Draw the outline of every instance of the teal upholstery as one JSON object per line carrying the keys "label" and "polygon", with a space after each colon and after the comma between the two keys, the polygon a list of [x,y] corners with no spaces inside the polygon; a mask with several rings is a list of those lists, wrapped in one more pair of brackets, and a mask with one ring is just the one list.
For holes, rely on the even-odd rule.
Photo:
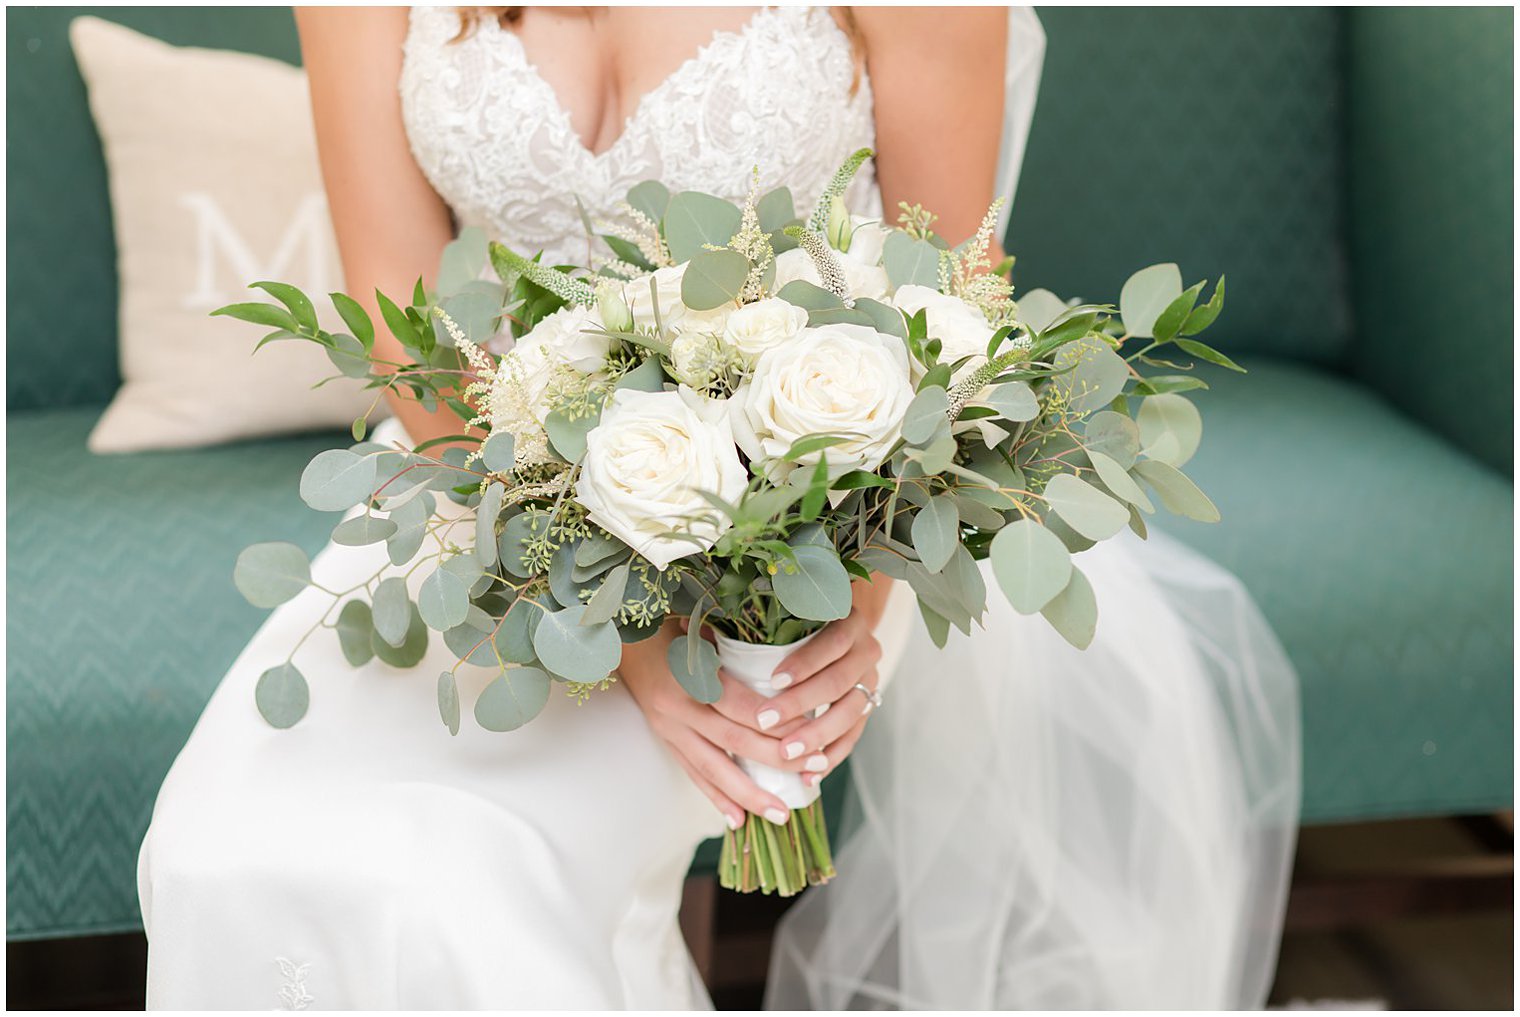
{"label": "teal upholstery", "polygon": [[1352,339],[1343,229],[1343,18],[1332,9],[1178,8],[1041,8],[1047,39],[1045,71],[1007,241],[1019,287],[1047,287],[1063,297],[1115,300],[1125,278],[1137,268],[1161,261],[1179,262],[1189,283],[1228,274],[1227,319],[1212,336],[1232,353],[1259,352],[1330,365],[1345,360]]}
{"label": "teal upholstery", "polygon": [[[1049,37],[1047,70],[1008,241],[1021,285],[1045,285],[1066,296],[1113,297],[1128,270],[1155,260],[1179,260],[1189,280],[1228,272],[1229,306],[1210,337],[1249,360],[1249,377],[1207,375],[1215,387],[1198,398],[1209,427],[1192,471],[1223,508],[1222,525],[1164,524],[1243,577],[1303,674],[1306,818],[1313,821],[1478,811],[1512,802],[1511,432],[1509,12],[1063,9],[1040,11]],[[346,439],[323,433],[195,451],[95,458],[83,440],[116,385],[114,248],[101,155],[65,34],[68,20],[85,9],[14,8],[7,12],[9,320],[13,341],[8,359],[7,932],[12,940],[136,928],[134,860],[158,784],[217,680],[264,616],[235,594],[229,572],[240,547],[267,538],[320,547],[330,522],[300,505],[295,482],[310,454]],[[177,42],[298,57],[286,9],[111,8],[96,13]],[[1089,59],[1098,44],[1122,61],[1096,74]],[[710,872],[716,854],[709,844],[697,866]],[[89,568],[89,584],[59,581]]]}
{"label": "teal upholstery", "polygon": [[1514,271],[1512,233],[1500,225],[1513,222],[1513,9],[1477,8],[1459,17],[1431,8],[1366,8],[1351,14],[1351,236],[1359,326],[1355,355],[1357,373],[1409,413],[1496,468],[1512,473],[1513,437]]}
{"label": "teal upholstery", "polygon": [[1206,421],[1204,444],[1187,471],[1215,498],[1225,521],[1218,526],[1164,518],[1158,523],[1239,575],[1269,616],[1301,676],[1306,785],[1302,811],[1307,821],[1509,808],[1512,794],[1512,484],[1400,414],[1363,386],[1297,363],[1247,359],[1248,376],[1213,371],[1197,401]]}
{"label": "teal upholstery", "polygon": [[323,434],[190,451],[95,457],[83,445],[101,407],[89,406],[9,415],[7,433],[7,720],[8,928],[12,937],[112,931],[133,927],[138,919],[132,872],[155,790],[219,679],[267,613],[250,606],[230,583],[235,557],[248,542],[287,539],[314,553],[327,541],[332,518],[307,510],[296,492],[296,473],[312,454],[344,442],[342,434]]}

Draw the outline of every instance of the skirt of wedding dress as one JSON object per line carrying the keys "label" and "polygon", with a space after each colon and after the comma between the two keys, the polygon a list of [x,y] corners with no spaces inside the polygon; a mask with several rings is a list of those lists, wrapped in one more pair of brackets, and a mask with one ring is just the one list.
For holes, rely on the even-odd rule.
{"label": "skirt of wedding dress", "polygon": [[778,1009],[1246,1009],[1263,1007],[1272,981],[1300,803],[1297,675],[1240,581],[1180,543],[1154,531],[1144,543],[1128,533],[1075,556],[1100,605],[1096,638],[1085,652],[1070,647],[1041,616],[1021,617],[998,594],[989,568],[986,627],[935,649],[921,624],[915,624],[885,698],[852,757],[852,791],[836,844],[837,879],[808,893],[783,919],[774,945],[766,1006]]}
{"label": "skirt of wedding dress", "polygon": [[[676,923],[683,881],[697,844],[724,831],[722,817],[685,775],[621,685],[594,695],[582,706],[556,690],[540,717],[514,733],[491,733],[467,715],[492,670],[466,666],[457,671],[465,717],[453,738],[438,717],[436,680],[456,659],[434,632],[422,664],[401,670],[375,660],[357,669],[345,662],[333,631],[314,632],[293,658],[312,686],[309,714],[289,730],[274,730],[256,713],[253,690],[260,673],[283,660],[332,600],[310,588],[273,612],[225,675],[163,785],[139,859],[139,891],[149,943],[148,1002],[152,1008],[459,1008],[705,1008],[711,1006]],[[334,591],[350,587],[386,563],[384,546],[329,546],[313,560],[314,581]],[[394,418],[376,428],[376,441],[409,440]]]}

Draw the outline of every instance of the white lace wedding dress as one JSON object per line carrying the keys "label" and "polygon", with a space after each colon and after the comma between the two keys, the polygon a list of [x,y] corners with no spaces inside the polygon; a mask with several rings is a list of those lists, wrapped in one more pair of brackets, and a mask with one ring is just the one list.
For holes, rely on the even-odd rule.
{"label": "white lace wedding dress", "polygon": [[[1296,704],[1291,670],[1237,582],[1179,546],[1102,545],[1082,557],[1104,613],[1097,644],[1085,654],[1067,648],[1042,620],[1014,616],[994,593],[987,631],[935,652],[900,587],[881,626],[890,695],[858,748],[838,881],[806,895],[778,931],[770,1004],[794,1007],[1251,1006],[1265,998],[1296,807]],[[494,735],[467,722],[453,738],[437,719],[432,678],[455,662],[437,638],[417,669],[347,665],[330,631],[313,634],[294,658],[314,686],[309,714],[291,730],[270,729],[254,710],[253,684],[319,617],[328,599],[311,590],[274,611],[226,674],[163,785],[139,859],[139,889],[149,942],[148,999],[151,1008],[699,1008],[711,1005],[677,929],[677,904],[694,847],[724,829],[721,818],[656,739],[621,686],[578,706],[560,695],[524,730]],[[511,32],[489,22],[458,43],[454,9],[413,9],[400,89],[414,156],[461,222],[554,262],[586,255],[578,198],[592,217],[610,217],[629,186],[644,178],[741,199],[757,162],[763,187],[786,183],[806,210],[845,155],[874,141],[871,87],[826,8],[765,8],[739,30],[721,32],[642,100],[609,150],[591,153]],[[1034,101],[1044,40],[1032,12],[1012,11],[1001,187],[1011,193]],[[384,548],[329,546],[312,564],[316,583],[340,589],[378,568]],[[847,196],[854,211],[879,215],[881,202],[869,164]],[[490,672],[464,667],[458,675],[467,709]],[[410,441],[396,420],[387,420],[374,439]]]}

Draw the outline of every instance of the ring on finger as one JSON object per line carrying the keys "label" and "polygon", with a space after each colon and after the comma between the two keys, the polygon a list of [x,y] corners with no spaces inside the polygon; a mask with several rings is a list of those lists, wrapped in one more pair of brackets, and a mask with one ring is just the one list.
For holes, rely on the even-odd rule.
{"label": "ring on finger", "polygon": [[857,690],[864,694],[867,700],[867,703],[863,711],[863,715],[868,714],[875,708],[879,708],[882,704],[882,698],[879,692],[871,689],[862,682],[856,682],[849,691]]}

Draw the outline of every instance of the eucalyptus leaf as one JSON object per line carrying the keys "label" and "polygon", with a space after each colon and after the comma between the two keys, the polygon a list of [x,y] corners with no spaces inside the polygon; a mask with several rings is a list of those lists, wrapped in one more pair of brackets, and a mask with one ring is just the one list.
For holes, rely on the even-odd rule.
{"label": "eucalyptus leaf", "polygon": [[1040,411],[1038,399],[1030,386],[1024,381],[1013,381],[994,386],[982,393],[978,400],[994,408],[1004,419],[1016,422],[1024,422],[1033,420],[1038,416]]}
{"label": "eucalyptus leaf", "polygon": [[848,615],[851,607],[850,578],[834,549],[811,544],[794,548],[795,562],[781,564],[777,573],[771,577],[772,587],[782,606],[795,617],[809,620],[826,621],[841,619]]}
{"label": "eucalyptus leaf", "polygon": [[547,703],[550,691],[550,677],[541,670],[530,667],[509,668],[488,684],[477,699],[474,709],[476,722],[484,729],[500,733],[516,730],[535,718]]}
{"label": "eucalyptus leaf", "polygon": [[670,198],[663,217],[664,234],[672,258],[677,264],[688,261],[704,251],[706,243],[723,247],[738,230],[742,218],[740,209],[731,203],[720,198],[694,191],[683,191]]}
{"label": "eucalyptus leaf", "polygon": [[915,284],[937,289],[939,285],[938,269],[940,256],[939,248],[900,230],[893,230],[887,237],[883,245],[882,264],[894,289],[904,285]]}
{"label": "eucalyptus leaf", "polygon": [[923,389],[914,396],[907,409],[902,424],[902,438],[911,444],[921,444],[932,440],[947,420],[949,404],[947,391],[941,387],[936,386]]}
{"label": "eucalyptus leaf", "polygon": [[621,377],[615,386],[617,390],[627,389],[631,390],[658,393],[664,390],[664,374],[659,362],[653,358],[644,362]]}
{"label": "eucalyptus leaf", "polygon": [[397,526],[394,521],[365,513],[342,521],[333,529],[332,538],[334,542],[348,546],[361,546],[380,542],[387,539],[396,532]]}
{"label": "eucalyptus leaf", "polygon": [[1134,338],[1151,338],[1157,318],[1184,291],[1179,267],[1172,262],[1147,267],[1132,275],[1122,287],[1119,302],[1120,314],[1126,331]]}
{"label": "eucalyptus leaf", "polygon": [[403,639],[400,645],[392,645],[378,635],[378,631],[372,642],[372,647],[377,657],[386,664],[399,668],[412,668],[421,661],[425,655],[429,641],[428,628],[415,605],[409,605],[409,622]]}
{"label": "eucalyptus leaf", "polygon": [[345,603],[338,616],[335,627],[342,653],[349,664],[354,667],[360,667],[373,658],[372,638],[374,632],[370,605],[361,600],[352,599]]}
{"label": "eucalyptus leaf", "polygon": [[874,299],[861,297],[855,300],[854,310],[863,314],[870,320],[870,324],[876,331],[902,339],[906,339],[906,325],[904,317],[900,310],[890,305]]}
{"label": "eucalyptus leaf", "polygon": [[1078,649],[1085,649],[1090,645],[1095,634],[1098,617],[1098,610],[1093,588],[1081,570],[1073,566],[1067,586],[1043,608],[1041,612],[1061,636]]}
{"label": "eucalyptus leaf", "polygon": [[664,218],[671,199],[668,189],[658,181],[646,180],[634,185],[627,194],[627,199],[630,205],[648,217],[652,222],[659,223]]}
{"label": "eucalyptus leaf", "polygon": [[691,258],[681,280],[681,302],[692,311],[712,310],[737,301],[751,269],[749,260],[737,251],[725,250],[701,251]]}
{"label": "eucalyptus leaf", "polygon": [[397,524],[397,530],[387,540],[388,557],[393,565],[401,566],[410,562],[420,549],[425,538],[428,524],[436,507],[431,493],[424,491],[412,500],[390,511],[389,518]]}
{"label": "eucalyptus leaf", "polygon": [[1151,486],[1168,510],[1195,520],[1208,523],[1218,522],[1221,517],[1218,509],[1206,495],[1187,477],[1171,465],[1156,460],[1140,460],[1132,469]]}
{"label": "eucalyptus leaf", "polygon": [[532,634],[533,647],[539,660],[554,674],[573,681],[592,682],[604,679],[616,668],[620,660],[622,643],[612,622],[595,625],[581,625],[586,606],[575,605],[544,614]]}
{"label": "eucalyptus leaf", "polygon": [[456,292],[473,280],[477,279],[488,263],[488,242],[484,231],[480,227],[470,226],[460,231],[459,235],[444,248],[436,278],[436,288],[440,296],[446,297]]}
{"label": "eucalyptus leaf", "polygon": [[1069,580],[1072,566],[1070,554],[1060,540],[1049,530],[1034,520],[1020,520],[1009,524],[999,531],[992,541],[989,550],[994,576],[1011,606],[1020,613],[1028,615],[1040,610],[1065,588]]}
{"label": "eucalyptus leaf", "polygon": [[487,486],[476,511],[475,526],[475,549],[481,564],[488,568],[496,564],[498,551],[496,525],[506,490],[504,485],[493,483]]}
{"label": "eucalyptus leaf", "polygon": [[515,447],[513,435],[505,430],[492,433],[482,445],[481,458],[487,469],[492,472],[509,472],[515,465]]}
{"label": "eucalyptus leaf", "polygon": [[1106,455],[1093,449],[1088,449],[1088,456],[1099,478],[1116,497],[1146,512],[1154,512],[1154,506],[1141,488],[1118,462]]}
{"label": "eucalyptus leaf", "polygon": [[1075,475],[1063,473],[1053,476],[1047,483],[1043,495],[1052,508],[1069,525],[1080,534],[1094,541],[1107,539],[1122,529],[1128,520],[1128,510],[1121,503]]}
{"label": "eucalyptus leaf", "polygon": [[544,429],[555,452],[567,462],[576,463],[584,456],[587,445],[587,436],[599,423],[599,414],[590,414],[572,419],[557,410],[549,413],[545,418]]}
{"label": "eucalyptus leaf", "polygon": [[586,610],[581,620],[581,625],[595,625],[610,621],[614,618],[623,606],[625,593],[631,572],[631,562],[624,562],[611,570],[591,599],[586,605]]}
{"label": "eucalyptus leaf", "polygon": [[393,576],[382,580],[378,585],[372,599],[372,621],[375,631],[383,641],[393,647],[402,646],[410,623],[412,605],[405,579],[399,576]]}
{"label": "eucalyptus leaf", "polygon": [[309,559],[305,551],[296,545],[286,542],[268,542],[250,545],[239,554],[234,569],[234,583],[245,598],[256,607],[271,608],[286,602],[304,590],[311,580]]}
{"label": "eucalyptus leaf", "polygon": [[425,578],[419,589],[417,604],[420,613],[429,627],[442,632],[464,622],[469,605],[469,584],[448,569],[440,567]]}
{"label": "eucalyptus leaf", "polygon": [[1060,347],[1053,358],[1054,366],[1066,372],[1051,378],[1047,384],[1063,395],[1075,413],[1082,415],[1100,410],[1122,392],[1131,375],[1128,364],[1102,339],[1089,335]]}
{"label": "eucalyptus leaf", "polygon": [[437,685],[437,699],[440,717],[452,736],[457,736],[460,725],[460,706],[457,683],[454,674],[450,671],[444,671],[440,673]]}
{"label": "eucalyptus leaf", "polygon": [[1046,330],[1062,314],[1068,309],[1066,303],[1048,289],[1035,289],[1023,294],[1017,301],[1020,322],[1033,333],[1037,334]]}
{"label": "eucalyptus leaf", "polygon": [[346,449],[330,449],[316,455],[303,471],[300,482],[300,497],[312,508],[319,511],[343,511],[367,499],[376,486],[377,474],[377,457],[357,455]]}
{"label": "eucalyptus leaf", "polygon": [[332,334],[333,345],[325,348],[328,358],[337,369],[347,377],[359,379],[367,378],[371,369],[367,351],[361,342],[353,336],[343,333]]}
{"label": "eucalyptus leaf", "polygon": [[1162,394],[1144,398],[1136,418],[1145,455],[1150,459],[1162,461],[1179,468],[1192,458],[1200,444],[1202,432],[1202,419],[1195,405],[1184,396],[1173,394]]}
{"label": "eucalyptus leaf", "polygon": [[924,567],[931,572],[939,572],[950,560],[959,544],[959,513],[954,499],[945,494],[933,498],[914,515],[911,527],[912,542]]}
{"label": "eucalyptus leaf", "polygon": [[792,280],[785,285],[775,294],[778,298],[811,312],[832,309],[839,309],[845,306],[838,296],[828,290],[804,280]]}
{"label": "eucalyptus leaf", "polygon": [[1111,458],[1126,470],[1133,464],[1140,450],[1140,432],[1133,419],[1124,414],[1105,410],[1093,414],[1086,423],[1082,447],[1090,453],[1096,451]]}
{"label": "eucalyptus leaf", "polygon": [[[711,643],[692,634],[684,634],[674,639],[667,650],[666,661],[673,675],[684,690],[696,700],[703,703],[715,703],[721,698],[723,690],[718,674],[719,658],[716,650]],[[695,667],[691,667],[694,647],[695,651]]]}
{"label": "eucalyptus leaf", "polygon": [[272,726],[279,729],[288,729],[304,717],[309,707],[309,687],[303,675],[293,664],[287,662],[265,670],[257,682],[255,690],[255,703],[262,717]]}

